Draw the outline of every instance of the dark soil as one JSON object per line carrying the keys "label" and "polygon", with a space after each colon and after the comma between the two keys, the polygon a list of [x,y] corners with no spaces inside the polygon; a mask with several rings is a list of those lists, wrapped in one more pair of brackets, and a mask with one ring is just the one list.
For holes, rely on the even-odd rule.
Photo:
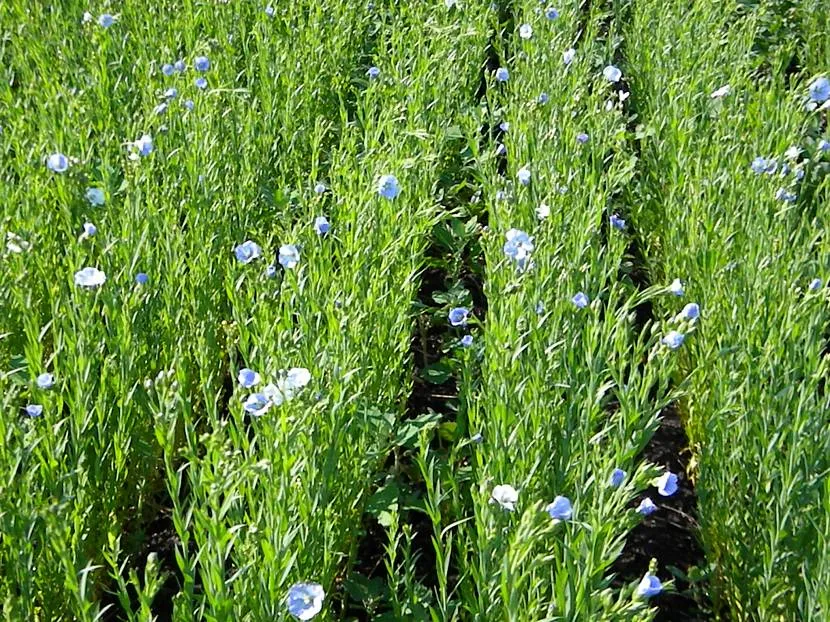
{"label": "dark soil", "polygon": [[[133,538],[141,542],[140,549],[136,555],[134,563],[125,568],[124,579],[127,580],[130,567],[135,569],[140,579],[143,579],[143,573],[149,554],[154,552],[157,556],[160,572],[167,575],[165,582],[153,600],[152,611],[158,622],[169,622],[173,616],[173,598],[178,592],[182,581],[175,555],[176,547],[181,543],[174,526],[169,509],[160,511],[156,518],[137,531],[124,530]],[[102,599],[101,608],[109,607],[102,618],[102,622],[120,622],[128,619],[116,595],[107,592]],[[131,609],[135,611],[138,607],[137,597],[130,586]]]}
{"label": "dark soil", "polygon": [[[670,407],[664,410],[660,426],[644,450],[642,457],[678,475],[678,490],[672,497],[661,497],[653,487],[648,489],[635,502],[634,507],[648,495],[659,509],[647,517],[628,535],[625,548],[611,569],[617,576],[615,583],[619,585],[638,580],[646,573],[652,557],[658,561],[661,581],[672,578],[666,568],[673,566],[686,574],[692,566],[704,566],[704,554],[696,537],[697,521],[696,497],[693,484],[686,473],[689,458],[687,437],[676,410]],[[659,622],[697,622],[711,619],[688,592],[690,585],[676,578],[675,583],[677,593],[665,593],[652,600],[652,604],[658,607],[659,613],[655,619]]]}

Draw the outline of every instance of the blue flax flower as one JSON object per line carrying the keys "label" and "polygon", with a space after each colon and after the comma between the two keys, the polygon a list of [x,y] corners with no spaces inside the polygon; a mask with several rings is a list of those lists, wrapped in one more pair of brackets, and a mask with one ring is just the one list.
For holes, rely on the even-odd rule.
{"label": "blue flax flower", "polygon": [[682,333],[672,330],[663,337],[662,343],[672,350],[676,350],[683,344],[685,337]]}
{"label": "blue flax flower", "polygon": [[648,571],[639,584],[636,591],[637,596],[644,598],[650,598],[659,595],[662,590],[662,585],[659,579]]}
{"label": "blue flax flower", "polygon": [[500,82],[507,82],[509,79],[509,73],[508,69],[503,67],[499,67],[495,73],[496,80]]}
{"label": "blue flax flower", "polygon": [[243,264],[247,264],[261,256],[261,248],[255,242],[248,240],[234,248],[234,253],[237,260]]}
{"label": "blue flax flower", "polygon": [[636,510],[639,513],[644,516],[648,516],[657,510],[657,507],[649,497],[645,497],[638,506]]}
{"label": "blue flax flower", "polygon": [[286,602],[289,613],[296,618],[302,621],[312,620],[322,610],[325,594],[322,585],[315,583],[296,583],[289,590]]}
{"label": "blue flax flower", "polygon": [[457,307],[450,310],[448,317],[451,325],[456,327],[466,325],[467,320],[469,315],[469,310],[465,308],[461,307]]}
{"label": "blue flax flower", "polygon": [[678,476],[668,471],[657,479],[656,484],[658,492],[661,496],[672,496],[678,489]]}
{"label": "blue flax flower", "polygon": [[258,373],[248,368],[242,368],[238,374],[238,383],[244,388],[251,388],[260,383],[262,377]]}
{"label": "blue flax flower", "polygon": [[553,519],[557,521],[567,521],[571,519],[573,511],[571,502],[567,497],[561,496],[556,496],[553,502],[548,505],[545,510],[550,516]]}
{"label": "blue flax flower", "polygon": [[25,411],[27,415],[31,418],[35,418],[41,416],[43,412],[43,406],[38,404],[30,404],[25,407]]}
{"label": "blue flax flower", "polygon": [[572,297],[572,302],[578,309],[583,309],[589,305],[589,299],[587,295],[583,292],[579,292]]}
{"label": "blue flax flower", "polygon": [[627,475],[625,471],[619,468],[615,468],[612,473],[609,479],[609,486],[616,488],[622,485]]}
{"label": "blue flax flower", "polygon": [[208,58],[204,56],[199,56],[194,59],[194,67],[197,71],[202,72],[207,72],[210,68],[210,62]]}
{"label": "blue flax flower", "polygon": [[400,194],[400,190],[397,178],[393,175],[387,174],[381,176],[378,182],[378,194],[387,199],[395,199]]}
{"label": "blue flax flower", "polygon": [[36,380],[37,387],[43,390],[48,390],[52,388],[54,384],[54,378],[53,374],[47,372],[39,375]]}

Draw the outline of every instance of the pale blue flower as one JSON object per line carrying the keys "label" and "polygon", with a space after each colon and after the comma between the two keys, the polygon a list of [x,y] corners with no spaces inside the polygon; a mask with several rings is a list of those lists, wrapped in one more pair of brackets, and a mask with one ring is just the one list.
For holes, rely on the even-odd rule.
{"label": "pale blue flower", "polygon": [[194,67],[197,71],[202,72],[207,72],[210,68],[210,62],[208,58],[204,56],[199,56],[194,59]]}
{"label": "pale blue flower", "polygon": [[106,276],[105,273],[93,267],[85,267],[74,274],[74,281],[76,285],[87,288],[95,288],[104,284],[106,280]]}
{"label": "pale blue flower", "polygon": [[105,202],[105,195],[103,190],[99,188],[92,187],[87,189],[85,196],[87,200],[91,205],[96,206],[102,206]]}
{"label": "pale blue flower", "polygon": [[576,54],[576,49],[570,48],[563,53],[563,62],[567,67],[572,63],[575,58]]}
{"label": "pale blue flower", "polygon": [[463,347],[468,347],[472,346],[474,339],[473,341],[473,336],[468,334],[468,335],[463,336],[460,342]]}
{"label": "pale blue flower", "polygon": [[192,99],[187,99],[183,102],[183,106],[188,110],[193,110],[195,105]]}
{"label": "pale blue flower", "polygon": [[801,181],[803,178],[805,174],[805,170],[801,167],[797,167],[794,172],[794,176],[797,181]]}
{"label": "pale blue flower", "polygon": [[589,135],[583,132],[577,134],[576,139],[580,144],[586,144],[590,139]]}
{"label": "pale blue flower", "polygon": [[186,69],[186,65],[183,60],[179,60],[174,63],[174,67],[177,72],[184,72]]}
{"label": "pale blue flower", "polygon": [[523,271],[530,266],[530,255],[534,248],[533,240],[526,232],[516,229],[510,229],[506,234],[506,241],[503,248],[504,253],[517,264],[517,268],[521,271]]}
{"label": "pale blue flower", "polygon": [[300,258],[299,250],[296,245],[289,244],[287,245],[283,245],[279,248],[278,257],[278,262],[286,269],[294,269],[299,264]]}
{"label": "pale blue flower", "polygon": [[618,230],[624,230],[626,227],[626,221],[618,216],[617,214],[612,214],[610,218],[610,225],[614,228]]}
{"label": "pale blue flower", "polygon": [[510,123],[507,121],[501,121],[499,125],[499,127],[502,131],[506,133],[509,131],[510,127]]}
{"label": "pale blue flower", "polygon": [[327,188],[327,187],[324,183],[320,182],[319,182],[315,184],[314,188],[314,192],[317,194],[322,194],[326,192]]}
{"label": "pale blue flower", "polygon": [[107,13],[100,15],[97,21],[100,26],[104,28],[108,28],[114,24],[116,20],[116,18],[110,14]]}
{"label": "pale blue flower", "polygon": [[154,148],[152,137],[147,134],[143,134],[134,144],[138,151],[139,155],[145,157],[149,155],[153,152]]}
{"label": "pale blue flower", "polygon": [[264,10],[265,14],[269,17],[274,17],[275,13],[275,9],[273,6],[269,5],[267,6],[266,6]]}
{"label": "pale blue flower", "polygon": [[168,105],[166,102],[163,102],[159,104],[154,108],[153,113],[158,116],[162,115],[167,111]]}
{"label": "pale blue flower", "polygon": [[544,105],[548,103],[549,99],[549,95],[545,92],[543,92],[538,96],[537,101],[540,105]]}
{"label": "pale blue flower", "polygon": [[797,201],[797,196],[795,193],[791,192],[784,188],[779,188],[775,196],[776,200],[788,203],[793,203]]}
{"label": "pale blue flower", "polygon": [[243,264],[247,264],[261,256],[261,247],[251,240],[248,240],[234,248],[234,252],[236,259]]}
{"label": "pale blue flower", "polygon": [[767,162],[765,158],[758,156],[752,161],[751,166],[752,171],[757,174],[760,174],[766,171],[767,166]]}
{"label": "pale blue flower", "polygon": [[56,173],[64,173],[69,167],[69,161],[67,157],[61,153],[54,153],[47,157],[46,164],[48,169]]}
{"label": "pale blue flower", "polygon": [[680,297],[684,295],[685,291],[682,283],[679,278],[675,278],[672,282],[669,287],[669,291],[674,295]]}
{"label": "pale blue flower", "polygon": [[467,320],[469,315],[469,310],[465,308],[461,307],[457,307],[450,310],[448,317],[449,321],[452,326],[461,326],[466,325]]}
{"label": "pale blue flower", "polygon": [[526,40],[532,38],[533,33],[532,26],[526,23],[521,25],[519,29],[519,34],[521,38]]}
{"label": "pale blue flower", "polygon": [[809,96],[811,100],[817,103],[822,103],[830,99],[830,82],[826,77],[822,76],[815,79],[808,87]]}
{"label": "pale blue flower", "polygon": [[203,77],[198,77],[195,81],[194,83],[196,87],[202,90],[206,89],[208,85],[207,80]]}
{"label": "pale blue flower", "polygon": [[698,303],[687,303],[678,315],[677,318],[680,321],[692,321],[696,320],[699,316],[700,311]]}
{"label": "pale blue flower", "polygon": [[320,237],[328,233],[330,229],[330,224],[325,216],[320,216],[315,219],[314,226],[315,231]]}
{"label": "pale blue flower", "polygon": [[644,516],[648,516],[657,510],[657,507],[649,497],[645,497],[640,503],[636,509],[637,512]]}
{"label": "pale blue flower", "polygon": [[162,66],[161,70],[164,75],[168,77],[172,76],[175,72],[175,68],[174,68],[173,64],[167,63]]}
{"label": "pale blue flower", "polygon": [[93,237],[97,232],[97,227],[93,223],[89,222],[85,222],[83,225],[83,231],[81,237],[84,238],[89,237]]}
{"label": "pale blue flower", "polygon": [[550,20],[554,20],[558,18],[559,16],[559,11],[555,8],[551,7],[549,7],[545,9],[545,14],[546,18]]}
{"label": "pale blue flower", "polygon": [[622,485],[627,475],[625,471],[619,468],[615,468],[612,473],[609,479],[609,486],[616,488]]}
{"label": "pale blue flower", "polygon": [[261,382],[261,378],[260,374],[248,368],[242,368],[238,374],[238,383],[244,388],[251,388],[257,385]]}
{"label": "pale blue flower", "polygon": [[659,595],[662,590],[662,585],[659,579],[648,571],[639,584],[636,591],[637,596],[644,598],[650,598]]}
{"label": "pale blue flower", "polygon": [[672,350],[676,350],[683,344],[685,337],[682,333],[673,330],[666,334],[662,340],[662,343]]}
{"label": "pale blue flower", "polygon": [[815,278],[809,283],[808,288],[809,290],[814,291],[818,290],[822,287],[823,283],[821,279],[819,278]]}
{"label": "pale blue flower", "polygon": [[573,512],[571,501],[567,497],[561,496],[556,496],[553,502],[548,505],[545,510],[552,519],[559,521],[567,521],[571,519]]}
{"label": "pale blue flower", "polygon": [[271,278],[275,277],[277,273],[277,269],[275,264],[270,264],[266,267],[265,272],[266,279],[267,278]]}
{"label": "pale blue flower", "polygon": [[393,175],[387,174],[381,176],[378,182],[378,193],[383,197],[391,200],[396,198],[400,194],[400,190],[397,178]]}
{"label": "pale blue flower", "polygon": [[380,75],[381,72],[379,68],[375,66],[371,67],[367,70],[367,76],[372,80],[377,79]]}
{"label": "pale blue flower", "polygon": [[31,418],[35,418],[41,416],[43,412],[43,406],[38,404],[30,404],[25,407],[25,411],[27,415]]}
{"label": "pale blue flower", "polygon": [[830,141],[823,139],[821,139],[818,143],[817,147],[819,151],[825,152],[830,151]]}
{"label": "pale blue flower", "polygon": [[142,286],[146,284],[149,280],[149,276],[146,273],[142,272],[138,272],[140,273],[136,274],[135,281],[137,284]]}
{"label": "pale blue flower", "polygon": [[515,505],[518,500],[518,492],[511,485],[505,484],[501,484],[495,486],[492,492],[490,503],[496,503],[502,508],[511,512],[515,510]]}
{"label": "pale blue flower", "polygon": [[678,489],[678,476],[668,471],[667,471],[657,479],[656,484],[658,492],[661,496],[672,496]]}
{"label": "pale blue flower", "polygon": [[509,77],[509,73],[508,69],[503,67],[499,67],[495,73],[496,80],[500,82],[504,82],[508,81]]}
{"label": "pale blue flower", "polygon": [[322,585],[315,583],[296,583],[289,590],[286,603],[289,613],[296,618],[302,621],[310,620],[321,612],[325,596]]}
{"label": "pale blue flower", "polygon": [[255,417],[260,417],[267,413],[273,404],[264,393],[255,393],[246,398],[243,404],[243,408],[245,412]]}
{"label": "pale blue flower", "polygon": [[572,302],[577,308],[582,309],[589,305],[589,299],[587,295],[583,292],[579,292],[572,297]]}
{"label": "pale blue flower", "polygon": [[44,390],[48,390],[52,388],[54,384],[54,376],[50,373],[46,372],[39,375],[36,380],[36,384],[40,389]]}
{"label": "pale blue flower", "polygon": [[528,166],[526,165],[518,170],[517,175],[518,180],[522,185],[526,186],[530,184],[531,178],[531,172]]}
{"label": "pale blue flower", "polygon": [[774,174],[778,169],[778,161],[774,159],[767,160],[767,165],[765,171],[768,175]]}
{"label": "pale blue flower", "polygon": [[603,76],[610,82],[614,83],[618,82],[621,78],[622,74],[620,69],[613,65],[609,65],[604,68],[603,72]]}
{"label": "pale blue flower", "polygon": [[471,443],[479,444],[483,443],[484,439],[483,435],[480,432],[475,434],[470,438]]}
{"label": "pale blue flower", "polygon": [[540,301],[537,302],[535,307],[535,311],[537,315],[543,315],[545,311],[545,307],[544,302],[540,300]]}
{"label": "pale blue flower", "polygon": [[177,97],[178,93],[178,91],[175,87],[171,87],[166,90],[163,95],[166,99],[173,99]]}
{"label": "pale blue flower", "polygon": [[495,152],[497,156],[501,156],[506,154],[507,152],[506,146],[502,143],[498,143]]}

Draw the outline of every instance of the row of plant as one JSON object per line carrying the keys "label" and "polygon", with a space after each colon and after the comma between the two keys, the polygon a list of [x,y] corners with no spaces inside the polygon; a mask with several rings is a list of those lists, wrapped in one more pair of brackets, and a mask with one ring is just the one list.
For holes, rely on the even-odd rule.
{"label": "row of plant", "polygon": [[[625,31],[627,67],[642,115],[639,135],[647,173],[635,193],[634,212],[653,276],[663,280],[676,278],[699,305],[700,317],[684,333],[677,379],[687,378],[682,412],[693,448],[700,519],[700,534],[707,557],[717,615],[729,614],[735,620],[825,620],[828,616],[828,477],[830,450],[826,435],[826,341],[827,217],[829,150],[826,122],[830,83],[816,72],[826,69],[826,57],[816,53],[824,36],[814,30],[823,19],[802,14],[800,39],[777,38],[771,23],[792,24],[793,10],[781,20],[769,18],[779,6],[750,6],[705,2],[631,2],[631,19]],[[803,73],[790,60],[794,58],[810,59]],[[659,313],[669,315],[675,309],[659,301]]]}
{"label": "row of plant", "polygon": [[[17,37],[3,39],[3,192],[2,333],[4,420],[3,462],[9,475],[2,494],[3,611],[14,619],[91,619],[97,615],[112,577],[124,615],[145,620],[166,569],[152,556],[144,569],[135,567],[145,525],[172,503],[182,595],[175,597],[177,616],[222,615],[243,601],[229,602],[234,576],[248,568],[251,583],[263,566],[233,562],[229,549],[245,516],[250,527],[237,555],[253,546],[267,561],[280,552],[257,603],[284,616],[288,580],[300,575],[330,584],[336,569],[346,563],[353,536],[350,526],[395,429],[396,406],[406,392],[405,359],[409,301],[432,208],[433,173],[455,89],[438,104],[430,52],[448,57],[449,37],[440,37],[422,54],[410,55],[413,44],[444,28],[478,55],[480,11],[457,21],[448,10],[382,4],[334,14],[313,2],[275,8],[203,5],[184,12],[175,3],[127,6],[117,15],[86,16],[80,2],[57,10],[9,2],[1,8],[3,24],[18,24]],[[466,51],[438,77],[465,85],[477,77],[476,62]],[[311,420],[296,421],[278,405],[300,395]],[[385,36],[378,69],[368,62],[381,25]],[[36,22],[49,36],[34,36],[28,25]],[[289,507],[267,502],[291,494]]]}
{"label": "row of plant", "polygon": [[[435,593],[426,601],[432,619],[651,619],[648,598],[660,593],[669,575],[657,565],[622,590],[611,589],[611,565],[622,550],[626,533],[676,489],[677,475],[638,459],[658,423],[660,410],[672,399],[669,384],[676,354],[672,329],[683,327],[684,319],[640,326],[634,310],[652,297],[670,298],[680,313],[687,301],[678,299],[666,285],[640,291],[626,275],[628,241],[622,190],[633,176],[636,162],[626,142],[625,90],[619,90],[620,71],[612,65],[618,33],[608,5],[596,4],[586,13],[578,1],[542,11],[536,2],[516,3],[494,17],[496,67],[489,68],[481,113],[460,128],[467,135],[466,166],[480,189],[465,210],[485,215],[489,226],[479,232],[485,258],[486,323],[476,316],[461,286],[446,293],[453,306],[446,317],[452,343],[444,366],[456,373],[460,393],[455,420],[442,425],[433,439],[425,432],[411,452],[427,494],[412,503],[432,523],[431,561]],[[416,594],[417,554],[409,528],[400,524],[401,508],[390,503],[383,518],[389,535],[386,563],[390,585]]]}

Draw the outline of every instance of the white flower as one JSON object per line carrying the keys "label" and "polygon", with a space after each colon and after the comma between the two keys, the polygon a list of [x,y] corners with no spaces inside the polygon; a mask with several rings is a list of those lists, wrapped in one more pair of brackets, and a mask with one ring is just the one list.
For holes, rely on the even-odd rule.
{"label": "white flower", "polygon": [[529,24],[524,24],[520,26],[519,33],[521,38],[526,40],[531,38],[533,34],[532,26]]}
{"label": "white flower", "polygon": [[728,83],[712,92],[710,96],[713,99],[717,99],[722,98],[730,94],[731,88]]}
{"label": "white flower", "polygon": [[535,209],[537,217],[540,221],[544,220],[548,218],[550,214],[550,209],[548,205],[543,202]]}
{"label": "white flower", "polygon": [[292,244],[283,245],[279,248],[278,255],[278,262],[286,269],[294,269],[299,264],[300,256],[298,248]]}
{"label": "white flower", "polygon": [[490,503],[497,503],[504,509],[511,511],[515,511],[515,505],[518,500],[518,492],[510,485],[502,484],[494,487],[490,501]]}
{"label": "white flower", "polygon": [[621,78],[622,74],[620,69],[613,65],[609,65],[604,68],[603,72],[603,76],[610,82],[614,83],[618,82]]}
{"label": "white flower", "polygon": [[106,280],[106,276],[105,273],[93,267],[87,267],[75,273],[74,280],[76,285],[88,288],[95,288],[104,284]]}

